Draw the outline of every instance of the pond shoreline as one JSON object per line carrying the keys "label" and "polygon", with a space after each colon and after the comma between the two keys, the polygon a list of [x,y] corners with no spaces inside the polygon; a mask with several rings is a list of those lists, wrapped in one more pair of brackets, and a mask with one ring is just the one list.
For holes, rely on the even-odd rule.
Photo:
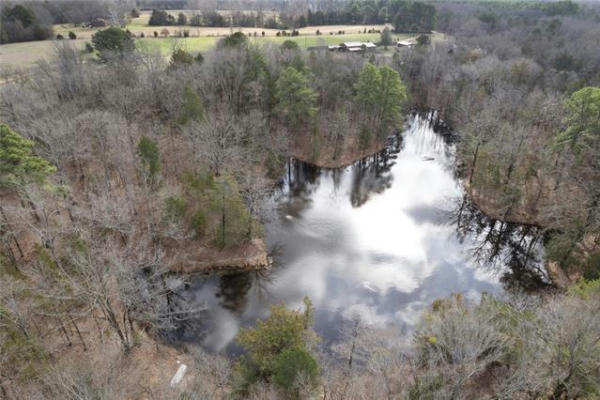
{"label": "pond shoreline", "polygon": [[266,247],[265,240],[256,237],[249,242],[229,249],[220,249],[208,246],[200,245],[196,245],[191,248],[183,249],[179,247],[171,249],[171,262],[169,268],[170,272],[186,274],[223,272],[227,273],[244,272],[266,269],[270,266],[271,262]]}
{"label": "pond shoreline", "polygon": [[[532,215],[526,211],[521,206],[511,209],[509,213],[502,214],[497,208],[493,199],[479,194],[476,189],[469,185],[468,181],[464,181],[463,185],[465,192],[469,199],[476,208],[488,218],[497,220],[502,222],[511,223],[544,229],[544,225]],[[545,258],[543,266],[554,287],[564,290],[574,283],[581,279],[583,275],[581,271],[576,270],[572,271],[567,271],[557,262]],[[586,238],[577,246],[585,248],[585,244]]]}

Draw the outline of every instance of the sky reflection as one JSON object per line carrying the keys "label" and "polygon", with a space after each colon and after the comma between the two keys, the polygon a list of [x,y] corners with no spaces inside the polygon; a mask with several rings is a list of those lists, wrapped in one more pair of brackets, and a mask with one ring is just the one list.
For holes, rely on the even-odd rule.
{"label": "sky reflection", "polygon": [[456,225],[448,217],[464,194],[462,188],[454,176],[454,150],[435,134],[425,120],[415,116],[403,134],[401,152],[388,154],[388,159],[349,167],[341,171],[320,171],[302,164],[294,165],[281,193],[279,217],[266,225],[266,237],[269,247],[277,250],[274,269],[267,278],[244,273],[245,284],[235,284],[226,296],[241,299],[225,301],[217,286],[232,285],[215,277],[194,286],[195,296],[211,303],[211,325],[202,335],[204,345],[217,350],[224,349],[240,328],[268,315],[269,304],[284,302],[287,306],[301,308],[304,295],[310,297],[316,309],[316,331],[327,340],[335,340],[340,320],[358,317],[365,323],[383,325],[395,324],[408,330],[417,323],[423,310],[435,299],[459,292],[476,299],[482,291],[494,293],[502,290],[493,272],[480,268],[473,262],[470,250],[475,245],[469,233],[459,241]]}

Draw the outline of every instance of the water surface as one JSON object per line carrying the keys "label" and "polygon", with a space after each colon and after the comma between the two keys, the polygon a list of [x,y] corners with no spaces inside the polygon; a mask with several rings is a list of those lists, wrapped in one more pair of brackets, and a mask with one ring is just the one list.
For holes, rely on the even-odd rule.
{"label": "water surface", "polygon": [[[185,339],[197,341],[214,350],[231,349],[231,343],[239,329],[267,316],[270,304],[283,302],[289,307],[301,308],[303,296],[309,296],[315,307],[315,330],[327,341],[336,341],[344,321],[358,318],[366,324],[394,325],[408,332],[417,324],[422,313],[435,299],[460,292],[468,299],[478,299],[482,292],[497,294],[502,292],[499,275],[513,259],[502,255],[507,244],[533,244],[529,232],[488,221],[472,224],[463,202],[464,191],[455,174],[454,147],[433,131],[427,119],[416,116],[410,119],[404,132],[379,155],[343,169],[325,170],[297,161],[289,163],[281,189],[276,193],[277,214],[265,227],[267,244],[273,255],[274,266],[268,273],[247,273],[196,280],[187,291],[187,296],[208,306],[209,310],[202,319],[202,329],[188,329],[183,335]],[[493,246],[488,243],[490,236],[498,238]]]}

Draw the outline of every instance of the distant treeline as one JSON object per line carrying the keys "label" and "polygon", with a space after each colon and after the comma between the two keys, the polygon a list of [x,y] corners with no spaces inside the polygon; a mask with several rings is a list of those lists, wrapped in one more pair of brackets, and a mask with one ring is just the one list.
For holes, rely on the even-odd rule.
{"label": "distant treeline", "polygon": [[301,11],[284,10],[279,16],[266,17],[264,13],[260,11],[247,13],[237,12],[227,16],[214,11],[197,13],[187,20],[187,16],[181,13],[176,17],[163,10],[154,9],[148,24],[157,26],[164,25],[183,25],[217,27],[237,26],[244,27],[255,27],[277,29],[299,28],[307,26],[367,24],[376,24],[393,23],[396,32],[428,32],[434,29],[437,16],[436,8],[432,5],[421,2],[411,2],[403,0],[385,0],[381,1],[362,1],[350,2],[338,7]]}
{"label": "distant treeline", "polygon": [[136,0],[136,7],[140,9],[185,9],[193,6],[186,0]]}
{"label": "distant treeline", "polygon": [[0,10],[0,43],[5,43],[48,39],[53,36],[52,25],[64,23],[91,23],[97,19],[110,19],[112,3],[102,0],[94,1],[67,0],[58,2],[27,1],[4,4]]}
{"label": "distant treeline", "polygon": [[[53,36],[52,24],[61,23],[89,24],[97,27],[112,23],[117,19],[123,24],[122,18],[130,11],[133,4],[139,9],[154,9],[149,24],[154,26],[169,25],[183,25],[213,27],[255,27],[273,29],[286,29],[325,25],[381,24],[392,23],[396,32],[428,32],[436,28],[438,9],[444,6],[444,2],[435,3],[401,0],[357,0],[345,2],[319,2],[311,8],[294,3],[280,3],[275,13],[265,13],[256,7],[244,8],[257,10],[249,12],[235,11],[228,15],[215,11],[223,6],[232,7],[233,3],[215,3],[213,8],[210,3],[184,0],[138,0],[134,3],[116,3],[105,0],[84,1],[80,0],[67,0],[59,2],[39,1],[25,1],[5,4],[1,9],[0,43],[5,43],[46,39]],[[507,9],[520,10],[533,16],[571,16],[579,13],[579,5],[568,0],[552,2],[533,2],[511,3],[509,8],[505,2],[486,2],[486,11],[480,16],[493,27],[498,20],[498,15],[504,13]],[[199,12],[191,16],[181,13],[176,16],[168,13],[165,9],[191,9],[202,6],[207,11]]]}
{"label": "distant treeline", "polygon": [[149,20],[149,25],[154,26],[177,25],[184,25],[210,27],[227,27],[231,26],[242,27],[257,27],[273,29],[286,29],[290,26],[274,17],[266,17],[264,13],[260,11],[247,13],[237,12],[227,16],[215,11],[199,12],[188,18],[188,16],[181,11],[176,17],[164,10],[154,9]]}

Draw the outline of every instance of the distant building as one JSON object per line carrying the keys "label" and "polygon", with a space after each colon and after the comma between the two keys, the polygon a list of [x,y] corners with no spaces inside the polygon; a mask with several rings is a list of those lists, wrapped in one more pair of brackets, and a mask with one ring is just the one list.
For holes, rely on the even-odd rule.
{"label": "distant building", "polygon": [[[373,50],[377,47],[374,43],[368,42],[343,42],[339,46],[335,46],[336,48],[331,50],[347,51],[350,52],[356,52],[369,51]],[[333,45],[329,47],[334,47]]]}
{"label": "distant building", "polygon": [[412,48],[415,44],[407,40],[403,40],[405,41],[400,41],[396,42],[396,47],[401,48],[403,47]]}

